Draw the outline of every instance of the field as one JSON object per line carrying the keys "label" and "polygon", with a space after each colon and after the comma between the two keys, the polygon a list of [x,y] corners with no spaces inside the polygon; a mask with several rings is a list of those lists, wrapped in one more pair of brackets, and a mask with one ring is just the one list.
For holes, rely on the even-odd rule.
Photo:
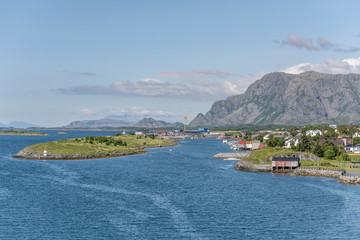
{"label": "field", "polygon": [[[331,168],[338,169],[340,168],[349,171],[360,171],[360,168],[352,168],[352,164],[351,161],[360,161],[360,155],[350,155],[350,161],[342,161],[337,159],[335,160],[331,160],[324,158],[320,158],[320,161],[301,160],[301,167],[327,168]],[[300,152],[294,151],[290,149],[274,148],[269,147],[252,151],[252,157],[245,157],[244,159],[252,162],[256,164],[272,164],[268,161],[270,157],[277,156],[284,154],[294,154],[313,155],[312,153],[306,152]]]}

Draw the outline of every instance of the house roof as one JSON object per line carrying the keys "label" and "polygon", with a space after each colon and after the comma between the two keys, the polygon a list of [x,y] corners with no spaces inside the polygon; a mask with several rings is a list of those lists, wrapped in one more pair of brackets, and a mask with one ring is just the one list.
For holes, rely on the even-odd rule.
{"label": "house roof", "polygon": [[274,157],[273,156],[272,161],[300,161],[299,157]]}
{"label": "house roof", "polygon": [[326,141],[332,142],[334,145],[338,146],[343,145],[343,143],[342,139],[334,138],[322,138],[319,140],[319,144],[321,145]]}

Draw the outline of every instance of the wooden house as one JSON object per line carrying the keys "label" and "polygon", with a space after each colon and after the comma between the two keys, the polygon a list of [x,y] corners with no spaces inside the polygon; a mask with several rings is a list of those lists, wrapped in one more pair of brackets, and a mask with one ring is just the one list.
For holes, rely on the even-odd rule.
{"label": "wooden house", "polygon": [[273,157],[272,160],[272,169],[275,170],[288,170],[295,169],[299,166],[300,162],[300,160],[298,156],[295,155],[291,156],[289,155],[285,157]]}

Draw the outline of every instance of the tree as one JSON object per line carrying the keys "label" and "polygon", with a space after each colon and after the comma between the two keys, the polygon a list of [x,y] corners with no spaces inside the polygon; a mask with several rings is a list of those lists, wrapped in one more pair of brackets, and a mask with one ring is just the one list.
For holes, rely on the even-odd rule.
{"label": "tree", "polygon": [[303,134],[301,137],[301,138],[298,145],[298,150],[302,152],[306,151],[306,150],[310,151],[311,150],[310,147],[310,141],[308,137],[307,138],[306,134]]}
{"label": "tree", "polygon": [[331,160],[335,159],[336,154],[333,148],[329,147],[328,146],[324,152],[324,157]]}
{"label": "tree", "polygon": [[360,137],[356,137],[354,138],[353,139],[354,145],[360,144]]}
{"label": "tree", "polygon": [[329,149],[333,149],[331,150],[336,154],[334,155],[338,155],[339,151],[339,149],[340,147],[335,146],[332,142],[328,141],[326,141],[322,144],[322,148],[324,152],[324,157],[325,155],[325,151]]}
{"label": "tree", "polygon": [[317,156],[319,157],[323,157],[324,155],[324,151],[322,147],[319,143],[320,142],[316,142],[313,146],[312,148],[312,152]]}
{"label": "tree", "polygon": [[290,135],[291,133],[291,136],[295,137],[298,133],[297,131],[291,131]]}

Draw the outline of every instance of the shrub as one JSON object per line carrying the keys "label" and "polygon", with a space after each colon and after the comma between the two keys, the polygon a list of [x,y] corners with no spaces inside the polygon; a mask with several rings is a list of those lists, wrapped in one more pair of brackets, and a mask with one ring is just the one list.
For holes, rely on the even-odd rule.
{"label": "shrub", "polygon": [[334,148],[329,147],[327,148],[325,148],[324,155],[324,157],[331,160],[335,159],[336,154],[334,150],[332,149]]}
{"label": "shrub", "polygon": [[351,160],[350,156],[346,153],[344,153],[340,155],[340,160],[345,161],[351,161]]}

